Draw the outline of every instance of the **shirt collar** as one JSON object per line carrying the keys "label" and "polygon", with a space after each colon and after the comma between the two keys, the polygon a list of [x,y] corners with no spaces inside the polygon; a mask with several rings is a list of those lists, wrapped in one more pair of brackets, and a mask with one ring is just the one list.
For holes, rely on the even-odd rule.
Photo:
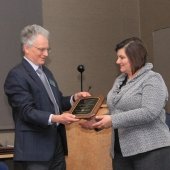
{"label": "shirt collar", "polygon": [[39,65],[34,64],[34,63],[25,56],[24,55],[24,59],[29,62],[30,66],[31,65],[36,72],[39,67]]}

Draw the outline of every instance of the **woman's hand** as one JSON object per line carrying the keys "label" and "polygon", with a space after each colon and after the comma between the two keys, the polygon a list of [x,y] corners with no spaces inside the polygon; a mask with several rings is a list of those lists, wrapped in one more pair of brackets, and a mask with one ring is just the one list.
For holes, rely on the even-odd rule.
{"label": "woman's hand", "polygon": [[86,129],[93,130],[99,130],[109,128],[112,126],[111,116],[109,115],[99,115],[101,116],[96,116],[86,120],[86,121],[81,122],[79,123],[81,127]]}
{"label": "woman's hand", "polygon": [[82,128],[90,130],[94,130],[93,124],[96,123],[95,117],[91,117],[93,118],[86,119],[85,121],[79,123],[79,124]]}
{"label": "woman's hand", "polygon": [[93,123],[92,127],[98,129],[103,129],[110,128],[112,126],[112,122],[111,115],[99,115],[101,116],[96,116],[95,118],[96,122],[94,123]]}

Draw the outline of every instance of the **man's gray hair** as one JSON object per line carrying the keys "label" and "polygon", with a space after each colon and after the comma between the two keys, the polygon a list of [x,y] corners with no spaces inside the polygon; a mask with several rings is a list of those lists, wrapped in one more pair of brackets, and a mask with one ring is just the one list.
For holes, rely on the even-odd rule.
{"label": "man's gray hair", "polygon": [[35,25],[29,25],[25,27],[24,28],[21,32],[21,41],[22,45],[26,45],[31,46],[34,42],[35,38],[39,35],[41,35],[48,39],[49,39],[49,31],[38,25],[34,24]]}

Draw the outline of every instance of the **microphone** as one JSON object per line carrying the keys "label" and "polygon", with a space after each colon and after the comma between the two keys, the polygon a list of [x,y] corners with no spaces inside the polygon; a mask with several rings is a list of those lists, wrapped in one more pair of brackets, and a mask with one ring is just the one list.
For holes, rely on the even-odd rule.
{"label": "microphone", "polygon": [[83,91],[83,85],[82,74],[85,70],[84,64],[83,66],[82,64],[77,66],[77,70],[80,72],[81,76],[81,91]]}
{"label": "microphone", "polygon": [[77,70],[81,73],[82,73],[86,70],[85,69],[84,65],[78,65]]}

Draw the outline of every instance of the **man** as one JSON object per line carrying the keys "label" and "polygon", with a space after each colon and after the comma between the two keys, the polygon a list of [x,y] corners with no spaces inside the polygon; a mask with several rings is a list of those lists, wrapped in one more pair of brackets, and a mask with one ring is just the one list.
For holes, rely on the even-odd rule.
{"label": "man", "polygon": [[0,170],[8,170],[8,166],[3,162],[0,161]]}
{"label": "man", "polygon": [[80,92],[73,95],[64,97],[58,88],[58,85],[49,69],[44,65],[50,49],[49,46],[49,32],[40,26],[36,25],[28,25],[21,32],[21,40],[24,56],[22,62],[11,70],[8,75],[5,82],[4,87],[5,92],[8,98],[9,103],[12,108],[13,117],[15,124],[15,139],[14,160],[22,165],[23,170],[65,170],[66,168],[64,155],[67,155],[67,146],[65,129],[64,125],[78,121],[75,116],[65,111],[69,110],[74,100],[91,95],[87,92]]}

